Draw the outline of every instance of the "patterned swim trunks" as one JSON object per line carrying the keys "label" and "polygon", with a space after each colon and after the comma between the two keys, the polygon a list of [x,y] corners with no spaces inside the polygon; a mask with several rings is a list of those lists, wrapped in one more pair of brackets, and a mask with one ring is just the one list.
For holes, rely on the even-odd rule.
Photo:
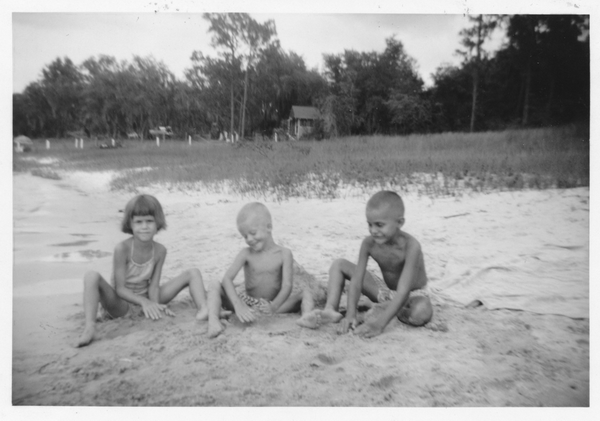
{"label": "patterned swim trunks", "polygon": [[[258,306],[262,302],[267,302],[267,299],[257,298],[248,295],[244,283],[235,287],[236,293],[244,303],[250,307]],[[294,282],[292,286],[292,290],[290,295],[304,291],[301,286]]]}
{"label": "patterned swim trunks", "polygon": [[[381,303],[383,302],[392,300],[396,293],[396,291],[390,290],[386,283],[380,277],[369,271],[369,273],[373,278],[378,285],[379,289],[377,296],[377,302]],[[429,298],[430,294],[426,284],[425,288],[413,290],[409,292],[409,297],[423,296]]]}

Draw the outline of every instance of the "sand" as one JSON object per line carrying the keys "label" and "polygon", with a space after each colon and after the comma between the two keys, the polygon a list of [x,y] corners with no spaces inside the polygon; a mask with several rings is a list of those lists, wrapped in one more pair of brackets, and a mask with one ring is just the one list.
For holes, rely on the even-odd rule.
{"label": "sand", "polygon": [[[183,292],[171,306],[177,317],[152,321],[134,316],[99,323],[94,343],[80,350],[71,347],[83,328],[82,277],[86,270],[96,270],[109,277],[113,246],[124,237],[118,227],[123,207],[132,194],[108,191],[111,174],[77,173],[57,181],[14,173],[13,325],[11,402],[15,411],[32,406],[124,406],[439,407],[588,407],[590,403],[589,244],[589,189],[501,192],[434,199],[413,194],[405,196],[407,212],[405,230],[421,241],[433,293],[434,319],[426,328],[413,328],[393,320],[381,336],[368,340],[336,333],[336,325],[326,325],[314,331],[296,326],[297,315],[264,316],[250,326],[230,317],[224,334],[215,339],[206,338],[207,322],[198,322],[188,295]],[[167,216],[168,229],[155,238],[169,249],[163,275],[172,276],[187,268],[198,267],[206,280],[219,280],[244,243],[234,224],[236,212],[252,198],[205,191],[182,191],[159,186],[143,190],[159,198]],[[323,286],[330,263],[339,256],[356,261],[361,240],[368,233],[363,211],[368,192],[332,200],[294,199],[283,202],[265,201],[273,216],[275,241],[293,250],[295,260]],[[476,299],[483,305],[472,309],[465,305]],[[371,305],[365,298],[360,302],[364,311]]]}

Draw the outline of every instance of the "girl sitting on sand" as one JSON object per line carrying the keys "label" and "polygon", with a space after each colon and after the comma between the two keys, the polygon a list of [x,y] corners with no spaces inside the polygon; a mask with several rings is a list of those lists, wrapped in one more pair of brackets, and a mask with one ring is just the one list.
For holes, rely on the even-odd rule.
{"label": "girl sitting on sand", "polygon": [[139,195],[127,202],[120,230],[133,236],[119,243],[115,248],[113,259],[113,271],[110,285],[98,272],[90,271],[84,275],[84,298],[85,328],[76,345],[80,347],[88,345],[93,339],[99,302],[109,317],[115,318],[125,316],[132,306],[140,306],[145,317],[155,320],[161,318],[163,311],[166,315],[175,316],[166,305],[183,289],[187,286],[198,310],[196,318],[200,320],[207,320],[208,314],[206,296],[201,274],[198,269],[190,269],[160,286],[161,273],[167,251],[163,245],[154,241],[154,236],[162,229],[166,229],[166,222],[161,205],[155,197],[148,195]]}

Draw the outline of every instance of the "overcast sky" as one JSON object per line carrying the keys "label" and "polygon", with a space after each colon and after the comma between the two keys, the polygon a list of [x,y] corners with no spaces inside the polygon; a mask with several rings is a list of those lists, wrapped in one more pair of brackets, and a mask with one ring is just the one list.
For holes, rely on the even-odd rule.
{"label": "overcast sky", "polygon": [[[207,23],[202,17],[202,11],[214,10],[225,11],[229,10],[248,11],[259,23],[271,19],[275,21],[278,37],[284,50],[295,52],[303,57],[308,68],[323,70],[323,53],[338,54],[347,49],[382,52],[385,47],[385,39],[393,35],[402,42],[408,55],[416,60],[418,72],[427,85],[431,85],[431,74],[443,63],[459,64],[460,58],[454,53],[460,46],[459,31],[469,25],[466,13],[478,11],[469,7],[469,1],[421,1],[407,6],[401,1],[372,3],[362,1],[360,6],[353,6],[353,2],[304,0],[289,5],[283,0],[276,2],[265,0],[250,7],[255,2],[215,1],[193,2],[189,0],[170,1],[163,3],[132,1],[104,1],[89,5],[85,2],[54,1],[33,6],[34,2],[28,1],[12,10],[12,92],[21,92],[30,83],[41,78],[41,70],[58,57],[69,57],[77,66],[86,59],[103,54],[130,61],[133,55],[145,56],[150,55],[163,62],[179,78],[183,78],[183,70],[191,66],[190,57],[193,51],[199,50],[208,55],[217,55],[211,46]],[[492,51],[497,49],[503,41],[499,32],[487,46]],[[493,13],[505,13],[509,12],[495,6]],[[548,0],[550,5],[542,10],[552,11],[552,0]],[[581,13],[576,7],[571,13]]]}
{"label": "overcast sky", "polygon": [[[179,78],[183,78],[183,69],[191,67],[190,56],[195,49],[209,55],[217,55],[210,45],[211,35],[207,32],[208,24],[201,14],[174,13],[170,12],[154,13],[13,13],[13,92],[20,92],[30,83],[40,78],[42,69],[58,57],[68,57],[77,65],[89,57],[103,54],[130,61],[133,55],[152,55],[163,62]],[[303,57],[307,67],[323,70],[323,53],[336,54],[348,49],[383,52],[385,45],[385,39],[394,35],[403,43],[407,53],[416,60],[419,72],[426,84],[431,82],[430,76],[443,62],[458,63],[460,59],[454,52],[460,45],[459,31],[468,25],[467,17],[457,14],[445,15],[385,14],[291,14],[253,13],[252,17],[261,23],[271,18],[275,21],[278,37],[284,50],[296,52]],[[495,49],[501,43],[498,35],[489,48]]]}

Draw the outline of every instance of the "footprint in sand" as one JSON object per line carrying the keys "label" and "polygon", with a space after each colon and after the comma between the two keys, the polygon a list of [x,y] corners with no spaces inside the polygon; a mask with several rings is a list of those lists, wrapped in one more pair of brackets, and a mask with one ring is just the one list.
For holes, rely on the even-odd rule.
{"label": "footprint in sand", "polygon": [[336,356],[331,354],[332,353],[320,353],[317,355],[317,359],[323,363],[329,365],[334,365],[339,363],[340,361]]}
{"label": "footprint in sand", "polygon": [[398,376],[389,375],[383,377],[378,380],[371,383],[372,386],[382,389],[387,389],[391,387],[399,378]]}

